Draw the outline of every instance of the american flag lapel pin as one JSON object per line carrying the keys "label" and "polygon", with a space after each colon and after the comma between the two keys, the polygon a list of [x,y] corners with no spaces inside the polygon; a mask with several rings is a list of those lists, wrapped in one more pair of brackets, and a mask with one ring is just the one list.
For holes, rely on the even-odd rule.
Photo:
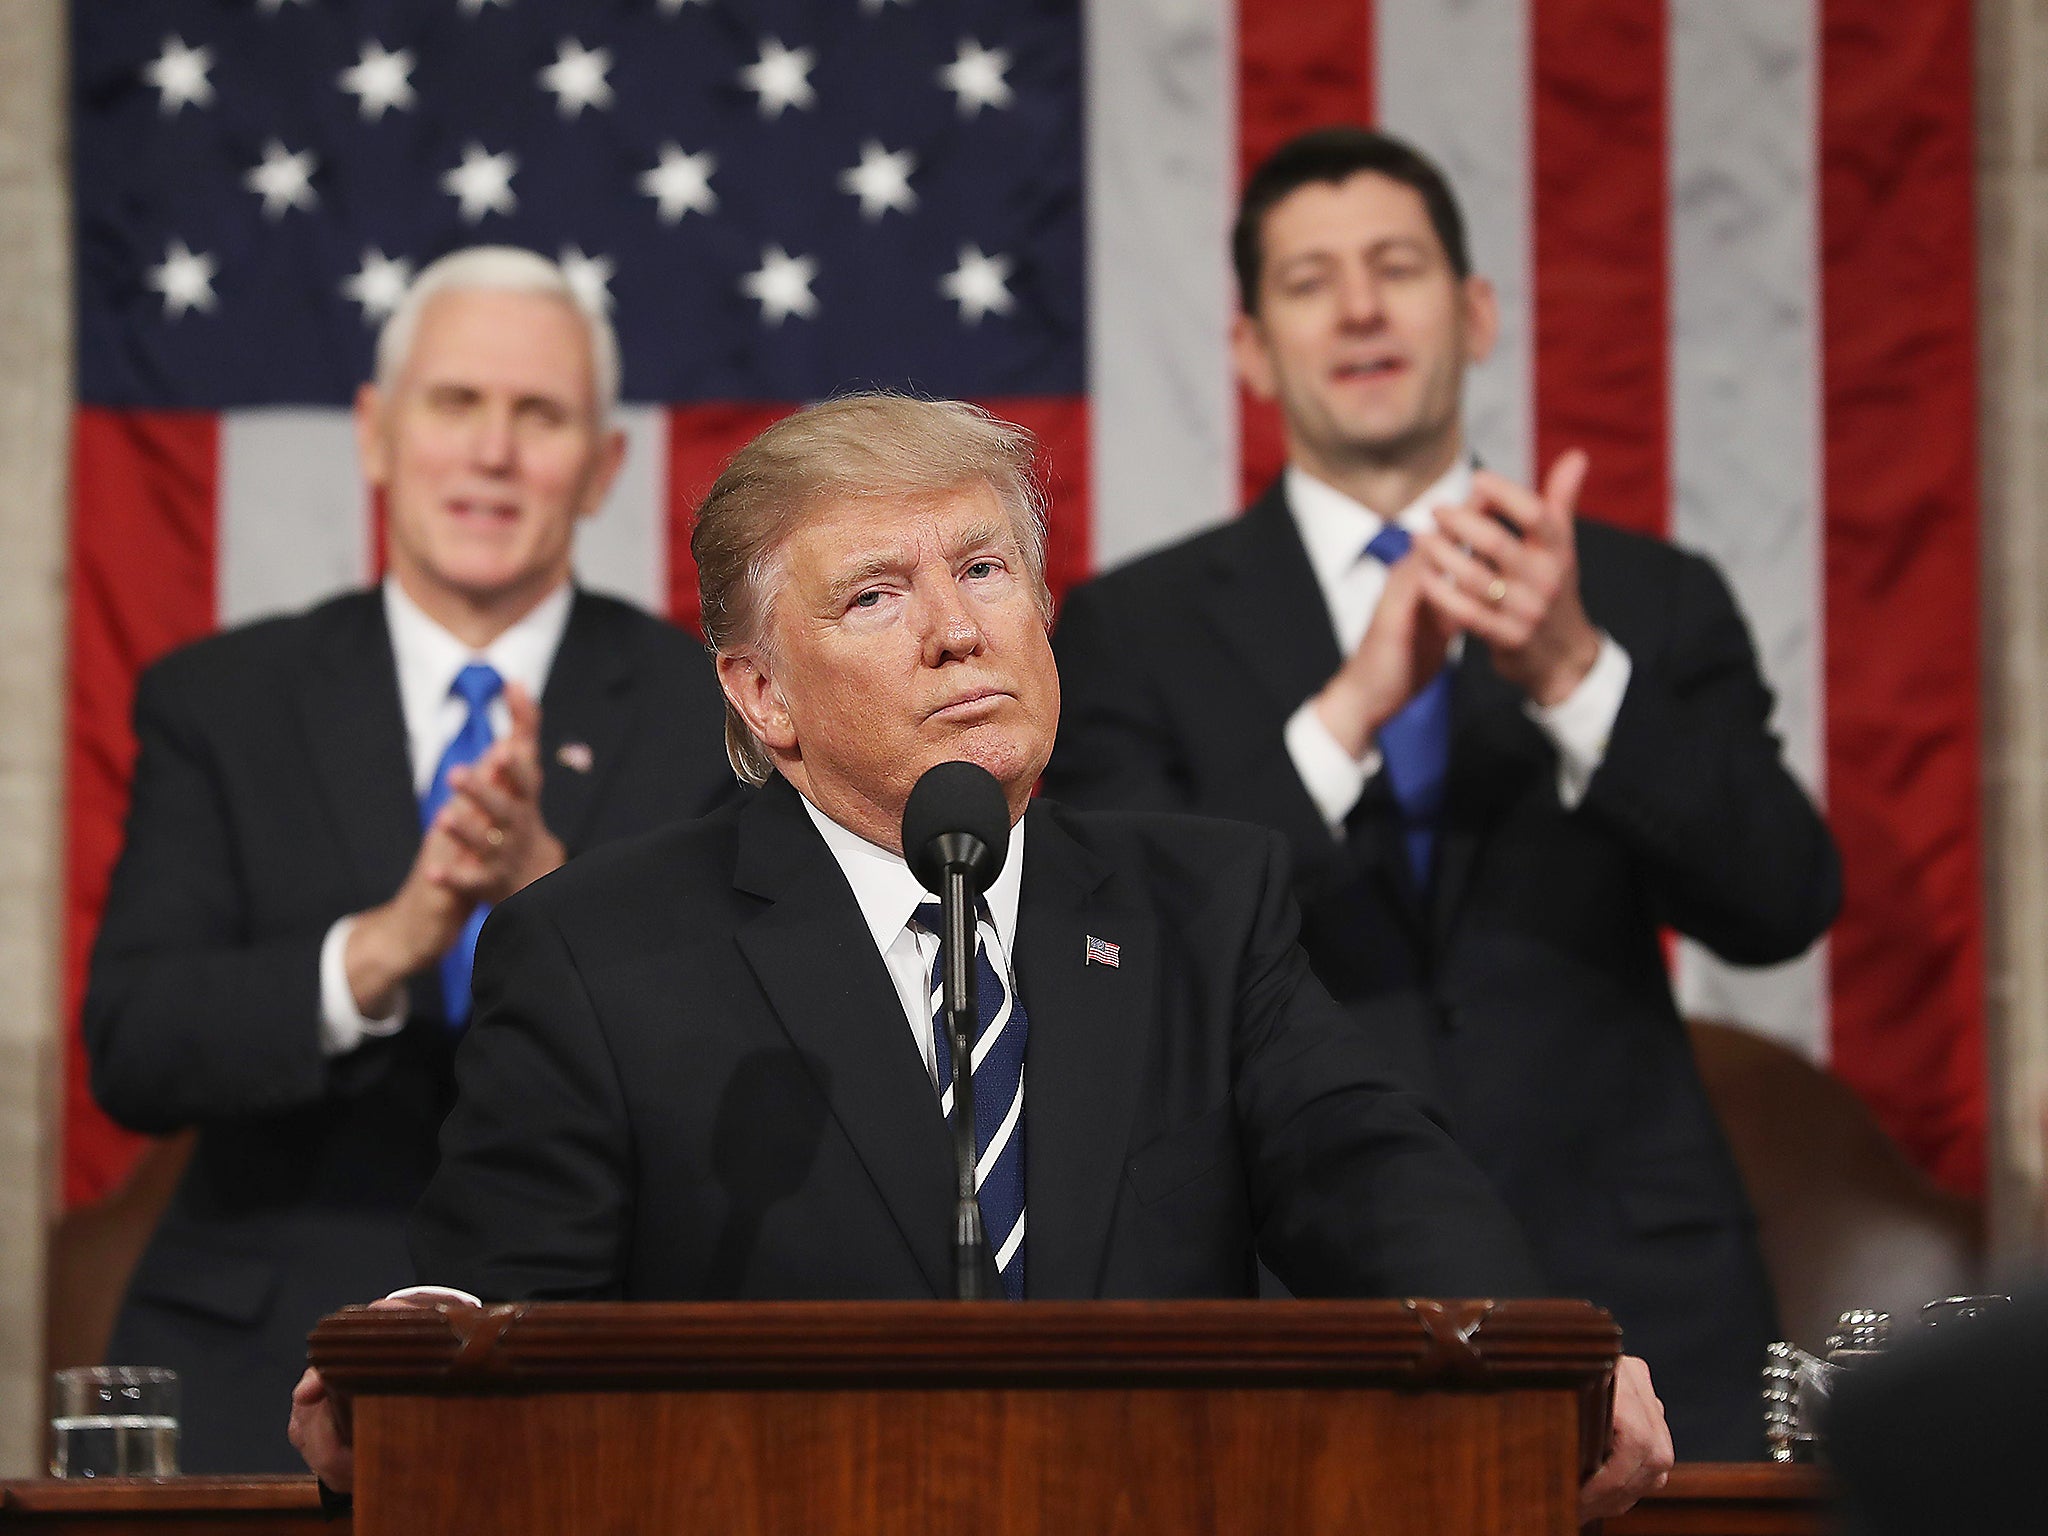
{"label": "american flag lapel pin", "polygon": [[1120,964],[1120,946],[1106,941],[1091,934],[1086,937],[1084,965],[1097,964],[1110,968],[1118,968]]}
{"label": "american flag lapel pin", "polygon": [[561,744],[556,754],[556,760],[561,766],[580,774],[587,774],[593,766],[593,755],[591,747],[586,743],[579,741],[569,741]]}

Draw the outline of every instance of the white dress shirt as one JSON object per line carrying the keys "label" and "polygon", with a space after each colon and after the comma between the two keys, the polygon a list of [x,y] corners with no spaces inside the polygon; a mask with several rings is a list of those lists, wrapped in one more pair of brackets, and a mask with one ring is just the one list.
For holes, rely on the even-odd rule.
{"label": "white dress shirt", "polygon": [[[508,684],[517,682],[537,701],[542,695],[573,604],[573,587],[565,581],[481,652],[474,651],[427,615],[403,590],[394,577],[387,577],[382,588],[387,626],[394,655],[415,795],[426,793],[442,756],[467,719],[467,705],[450,691],[457,675],[474,661],[491,665]],[[349,915],[332,924],[323,941],[320,960],[322,1050],[330,1058],[355,1049],[364,1039],[390,1035],[403,1026],[410,1005],[405,989],[400,987],[389,1015],[369,1019],[358,1010],[346,976],[345,949],[357,915]],[[493,737],[500,740],[510,729],[510,710],[502,693],[488,707]]]}
{"label": "white dress shirt", "polygon": [[[931,897],[901,856],[873,844],[836,823],[805,799],[804,807],[845,876],[893,984],[935,1091],[937,1074],[934,1022],[930,1001],[932,971],[940,948],[937,934],[909,925],[920,904]],[[994,925],[980,923],[983,947],[995,946],[989,957],[1015,997],[1017,983],[1011,957],[1014,951],[1024,849],[1024,828],[1021,818],[1012,829],[1009,850],[1003,868],[984,895]]]}
{"label": "white dress shirt", "polygon": [[[1326,604],[1341,655],[1349,656],[1361,642],[1386,585],[1387,567],[1363,551],[1387,523],[1364,505],[1292,464],[1285,470],[1285,499]],[[1577,807],[1602,760],[1631,675],[1631,659],[1619,644],[1603,632],[1600,651],[1591,670],[1567,698],[1548,709],[1525,699],[1524,710],[1552,741],[1558,753],[1558,792],[1565,809]],[[1375,746],[1360,760],[1339,744],[1317,715],[1312,697],[1295,710],[1284,729],[1284,743],[1301,781],[1332,831],[1341,834],[1343,822],[1383,763]],[[1436,508],[1463,503],[1472,493],[1473,465],[1462,458],[1392,519],[1412,534],[1433,528]],[[1463,637],[1454,638],[1450,662],[1458,659]]]}

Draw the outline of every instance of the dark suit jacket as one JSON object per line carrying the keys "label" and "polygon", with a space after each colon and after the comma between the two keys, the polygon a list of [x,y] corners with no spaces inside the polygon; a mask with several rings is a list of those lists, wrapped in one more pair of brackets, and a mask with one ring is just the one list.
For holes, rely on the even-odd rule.
{"label": "dark suit jacket", "polygon": [[1762,1453],[1756,1376],[1776,1320],[1743,1192],[1700,1083],[1666,977],[1658,931],[1667,923],[1739,963],[1795,956],[1825,929],[1839,906],[1839,864],[1826,827],[1780,760],[1748,634],[1720,577],[1705,560],[1592,522],[1579,523],[1582,594],[1590,616],[1630,653],[1633,672],[1603,763],[1580,806],[1567,813],[1557,797],[1555,751],[1476,641],[1455,669],[1448,799],[1429,891],[1415,893],[1383,775],[1369,786],[1342,840],[1329,834],[1281,739],[1287,717],[1326,682],[1341,661],[1325,604],[1278,486],[1241,518],[1070,592],[1055,636],[1064,693],[1061,736],[1046,777],[1047,792],[1081,806],[1167,808],[1240,818],[1284,832],[1295,856],[1306,946],[1319,975],[1341,1001],[1382,1005],[1408,1073],[1449,1107],[1451,1127],[1522,1220],[1554,1285],[1610,1306],[1654,1371],[1683,1458]]}
{"label": "dark suit jacket", "polygon": [[[745,806],[590,855],[502,905],[484,927],[475,975],[479,1015],[461,1054],[459,1099],[443,1130],[442,1163],[414,1218],[413,1252],[421,1278],[501,1298],[941,1297],[950,1295],[951,1151],[934,1090],[853,893],[790,786],[778,779]],[[1518,1294],[1537,1283],[1518,1233],[1481,1178],[1410,1096],[1392,1088],[1379,1052],[1314,981],[1296,943],[1280,845],[1270,834],[1168,816],[1081,816],[1040,802],[1028,814],[1015,963],[1030,1026],[1025,1073],[1027,1295],[1038,1298],[1243,1296],[1254,1284],[1254,1245],[1304,1293]],[[1083,963],[1089,934],[1121,946],[1119,967]]]}
{"label": "dark suit jacket", "polygon": [[[207,639],[168,656],[143,675],[134,712],[139,746],[127,832],[93,955],[84,1022],[96,1097],[120,1123],[152,1134],[197,1125],[201,1136],[186,1178],[136,1273],[111,1348],[119,1361],[179,1366],[185,1373],[184,1463],[189,1470],[294,1469],[280,1407],[304,1360],[304,1334],[321,1314],[409,1280],[401,1225],[433,1167],[436,1129],[451,1097],[450,1036],[440,1020],[437,975],[412,977],[413,1019],[402,1032],[330,1061],[319,1050],[318,949],[334,920],[388,900],[406,876],[421,837],[397,682],[380,593],[369,590]],[[704,811],[736,790],[722,747],[722,707],[706,652],[690,637],[609,598],[578,593],[543,699],[544,818],[571,851]],[[562,742],[586,743],[592,766],[581,774],[555,761]]]}

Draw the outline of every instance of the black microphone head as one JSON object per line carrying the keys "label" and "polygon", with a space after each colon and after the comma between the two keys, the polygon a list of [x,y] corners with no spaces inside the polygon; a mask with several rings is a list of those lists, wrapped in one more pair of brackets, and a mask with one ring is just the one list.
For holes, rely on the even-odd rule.
{"label": "black microphone head", "polygon": [[927,889],[940,894],[948,866],[963,866],[979,890],[985,890],[1000,872],[1006,859],[1011,829],[1008,805],[999,782],[986,769],[967,761],[937,763],[920,777],[907,800],[902,821],[903,852],[913,872]]}

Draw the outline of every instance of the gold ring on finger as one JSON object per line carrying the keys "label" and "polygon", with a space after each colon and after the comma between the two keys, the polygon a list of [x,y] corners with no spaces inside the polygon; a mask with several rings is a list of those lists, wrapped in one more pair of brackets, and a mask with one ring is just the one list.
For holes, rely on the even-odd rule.
{"label": "gold ring on finger", "polygon": [[1504,578],[1496,576],[1488,585],[1485,591],[1485,598],[1490,606],[1500,607],[1508,593],[1508,586]]}
{"label": "gold ring on finger", "polygon": [[501,847],[505,840],[505,835],[502,829],[496,826],[492,826],[487,829],[485,837],[490,846],[494,848]]}

